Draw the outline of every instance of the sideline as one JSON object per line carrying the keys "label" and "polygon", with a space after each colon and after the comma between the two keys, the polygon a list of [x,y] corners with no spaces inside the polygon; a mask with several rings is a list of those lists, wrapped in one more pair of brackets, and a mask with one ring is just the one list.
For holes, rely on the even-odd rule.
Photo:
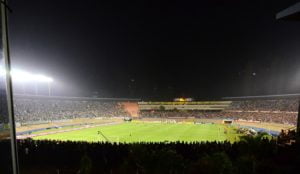
{"label": "sideline", "polygon": [[23,135],[19,135],[18,134],[17,139],[22,139],[31,138],[39,136],[43,136],[53,134],[55,134],[67,132],[79,130],[90,128],[92,128],[100,126],[115,125],[123,123],[121,122],[113,122],[111,123],[106,123],[91,125],[85,125],[81,127],[77,128],[65,129],[66,130],[55,131],[47,132],[36,134]]}

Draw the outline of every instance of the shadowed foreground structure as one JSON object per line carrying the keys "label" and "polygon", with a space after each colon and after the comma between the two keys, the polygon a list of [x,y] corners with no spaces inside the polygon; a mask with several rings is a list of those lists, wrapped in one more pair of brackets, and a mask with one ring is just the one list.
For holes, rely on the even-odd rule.
{"label": "shadowed foreground structure", "polygon": [[[246,138],[239,142],[232,144],[228,142],[219,143],[213,142],[202,143],[196,142],[187,144],[179,142],[169,143],[145,143],[123,144],[96,143],[78,142],[44,141],[23,140],[18,141],[20,165],[20,169],[22,174],[49,173],[145,173],[245,173],[264,173],[268,170],[268,173],[294,173],[299,170],[299,144],[294,144],[287,146],[279,146],[274,139],[270,141],[259,136],[252,138]],[[6,143],[1,142],[0,148]]]}

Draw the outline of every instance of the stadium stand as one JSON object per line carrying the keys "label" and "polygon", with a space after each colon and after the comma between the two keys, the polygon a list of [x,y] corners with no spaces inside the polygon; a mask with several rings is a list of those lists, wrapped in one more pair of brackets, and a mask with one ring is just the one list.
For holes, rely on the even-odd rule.
{"label": "stadium stand", "polygon": [[63,97],[57,98],[33,96],[15,96],[14,101],[16,122],[24,123],[28,122],[62,120],[66,119],[83,118],[107,117],[130,116],[124,109],[121,102],[115,101],[110,101],[98,99],[90,98],[73,98]]}
{"label": "stadium stand", "polygon": [[7,111],[6,107],[7,109],[6,95],[5,91],[0,87],[0,109],[1,107],[0,112],[0,124],[8,123]]}
{"label": "stadium stand", "polygon": [[[294,130],[284,131],[278,136],[278,140],[260,139],[256,137],[246,137],[240,141],[232,143],[228,142],[200,142],[136,143],[130,144],[97,142],[99,143],[59,141],[18,140],[18,150],[22,173],[32,173],[32,168],[38,173],[45,170],[51,173],[263,173],[267,170],[271,173],[292,173],[299,168],[299,158],[294,154],[299,154],[299,145],[290,141],[295,134]],[[258,100],[229,101],[225,104],[220,102],[199,102],[185,103],[180,107],[181,103],[151,103],[151,109],[145,102],[141,108],[136,101],[125,101],[103,100],[92,98],[80,98],[25,96],[15,96],[15,106],[16,120],[20,123],[79,118],[114,117],[125,117],[135,115],[148,118],[167,118],[180,117],[185,119],[189,117],[208,119],[225,119],[280,123],[296,125],[298,99]],[[0,141],[0,148],[5,145],[5,141]],[[282,160],[289,156],[289,162]],[[136,113],[136,106],[141,109]],[[161,107],[162,104],[170,107]],[[192,107],[186,105],[194,105]]]}
{"label": "stadium stand", "polygon": [[[297,118],[298,100],[294,98],[289,99],[267,100],[252,100],[234,101],[226,103],[226,105],[218,103],[210,102],[197,102],[198,106],[191,109],[176,109],[179,108],[190,108],[192,107],[187,107],[188,103],[184,103],[181,107],[178,103],[177,105],[170,103],[152,103],[148,106],[144,103],[140,104],[142,105],[140,113],[141,117],[159,117],[163,118],[172,117],[191,117],[207,119],[226,119],[243,120],[264,122],[268,122],[284,124],[297,125]],[[166,110],[167,106],[171,106],[174,108]],[[191,106],[195,106],[195,102],[192,102]],[[216,111],[215,108],[219,108]]]}
{"label": "stadium stand", "polygon": [[283,124],[296,125],[297,119],[298,100],[293,98],[289,99],[267,100],[254,100],[232,101],[196,102],[186,102],[182,104],[175,102],[138,102],[138,106],[136,101],[126,101],[104,100],[92,98],[43,97],[35,96],[15,96],[15,110],[16,122],[22,123],[44,121],[62,120],[66,119],[83,118],[108,117],[152,117],[160,118],[177,117],[193,117],[201,119],[228,119],[276,123]]}
{"label": "stadium stand", "polygon": [[286,111],[297,112],[298,110],[298,100],[296,99],[278,99],[276,100],[249,100],[237,101],[233,101],[229,108],[228,109],[236,110],[253,111]]}

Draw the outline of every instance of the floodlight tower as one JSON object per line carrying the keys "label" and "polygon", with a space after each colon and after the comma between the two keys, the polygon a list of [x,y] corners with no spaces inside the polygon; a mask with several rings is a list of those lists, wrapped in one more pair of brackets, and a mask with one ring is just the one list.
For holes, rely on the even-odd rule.
{"label": "floodlight tower", "polygon": [[[15,120],[14,119],[13,96],[12,85],[12,81],[10,73],[6,73],[5,81],[6,89],[7,108],[8,112],[9,122],[10,136],[11,150],[12,168],[12,172],[13,174],[17,174],[19,173],[17,149],[16,140]],[[0,4],[1,6],[0,11],[1,9],[1,20],[2,40],[3,50],[4,68],[5,72],[10,72],[11,68],[10,53],[9,45],[8,32],[8,19],[7,15],[9,8],[7,4],[7,0],[1,0]]]}
{"label": "floodlight tower", "polygon": [[38,82],[47,83],[48,89],[48,96],[51,96],[51,84],[53,81],[54,80],[50,77],[49,77],[42,75],[36,75],[34,79],[34,81]]}
{"label": "floodlight tower", "polygon": [[45,79],[48,87],[48,96],[51,96],[51,84],[53,81],[53,79],[48,77]]}
{"label": "floodlight tower", "polygon": [[51,96],[51,81],[47,82],[48,86],[48,96]]}

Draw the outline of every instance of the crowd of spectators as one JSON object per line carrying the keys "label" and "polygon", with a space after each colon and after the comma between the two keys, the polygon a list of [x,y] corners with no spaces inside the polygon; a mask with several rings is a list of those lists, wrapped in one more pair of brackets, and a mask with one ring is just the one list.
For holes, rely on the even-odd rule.
{"label": "crowd of spectators", "polygon": [[201,117],[205,118],[207,116],[203,115],[209,112],[198,111],[196,110],[187,111],[177,110],[163,110],[165,111],[157,110],[153,110],[151,111],[147,110],[143,110],[141,111],[140,112],[140,116],[143,117],[156,117],[160,118],[177,117]]}
{"label": "crowd of spectators", "polygon": [[285,130],[281,130],[281,131],[278,137],[277,136],[277,141],[282,144],[288,144],[295,143],[297,138],[297,133],[295,129],[289,129]]}
{"label": "crowd of spectators", "polygon": [[249,100],[237,101],[233,101],[229,108],[224,111],[224,116],[230,117],[234,119],[240,119],[257,121],[266,122],[271,122],[284,124],[297,125],[297,118],[298,112],[299,102],[297,98],[285,98],[287,99],[257,100]]}
{"label": "crowd of spectators", "polygon": [[[130,116],[130,114],[126,111],[121,103],[114,101],[84,100],[56,99],[22,98],[15,98],[14,102],[15,112],[15,120],[20,123],[38,121],[47,121],[68,119],[81,118],[108,117]],[[140,117],[157,117],[161,118],[174,117],[191,117],[207,119],[230,119],[239,120],[239,119],[252,121],[269,122],[296,125],[297,119],[298,100],[294,99],[280,99],[276,100],[255,100],[233,101],[229,107],[221,111],[214,111],[188,110],[142,110],[138,113]]]}
{"label": "crowd of spectators", "polygon": [[298,111],[299,101],[295,98],[289,98],[287,99],[260,100],[247,100],[237,101],[233,101],[228,109],[236,110],[253,111],[259,110],[262,111],[283,111],[296,112]]}
{"label": "crowd of spectators", "polygon": [[201,119],[223,119],[244,120],[249,121],[270,122],[275,123],[295,125],[297,124],[298,106],[298,100],[292,99],[281,99],[277,100],[253,100],[237,101],[233,101],[229,107],[222,111],[209,111],[193,110],[189,111],[177,110],[144,110],[139,113],[143,117],[157,117],[161,118],[174,117],[193,117]]}
{"label": "crowd of spectators", "polygon": [[5,89],[4,91],[1,87],[1,82],[0,85],[0,124],[3,124],[8,123],[8,118],[7,105],[6,96]]}
{"label": "crowd of spectators", "polygon": [[113,117],[128,116],[128,113],[124,109],[121,103],[113,101],[106,101],[84,100],[57,99],[21,98],[15,98],[14,103],[15,112],[15,116],[16,122],[25,123],[23,122],[44,121],[48,121],[68,119],[81,118],[107,117]]}
{"label": "crowd of spectators", "polygon": [[297,121],[297,113],[278,113],[266,112],[268,113],[260,112],[236,112],[218,111],[214,112],[192,111],[143,111],[139,113],[143,117],[159,118],[186,117],[193,117],[201,119],[227,119],[240,120],[251,121],[268,122],[284,124],[296,125]]}
{"label": "crowd of spectators", "polygon": [[[21,173],[25,174],[48,173],[83,173],[87,174],[98,173],[109,173],[113,174],[124,173],[158,174],[169,173],[206,173],[217,174],[221,173],[225,174],[240,173],[277,173],[295,173],[299,168],[299,144],[294,144],[290,146],[278,146],[275,140],[271,140],[260,138],[246,137],[240,141],[232,144],[228,142],[198,142],[186,143],[180,142],[158,143],[153,143],[113,144],[100,142],[96,143],[79,142],[45,141],[19,140],[18,145],[18,150],[20,169]],[[5,157],[10,152],[3,151],[0,160]],[[0,141],[0,149],[6,143]],[[8,165],[0,169],[1,174],[3,171]]]}
{"label": "crowd of spectators", "polygon": [[[27,174],[44,173],[143,173],[220,173],[228,174],[233,173],[276,173],[294,173],[300,169],[299,162],[299,144],[292,144],[289,146],[279,146],[275,140],[261,139],[248,139],[252,137],[248,137],[232,144],[228,142],[198,142],[186,143],[182,142],[152,143],[115,144],[99,142],[97,143],[79,142],[45,141],[33,141],[29,139],[18,141],[18,147],[19,161],[21,173]],[[14,102],[16,121],[19,122],[69,119],[85,117],[107,117],[124,116],[128,115],[120,103],[112,101],[78,100],[38,99],[20,98],[16,98]],[[191,117],[209,119],[238,119],[289,124],[296,124],[297,112],[298,103],[279,100],[279,104],[271,104],[276,101],[265,101],[269,104],[260,104],[264,101],[251,101],[233,102],[231,106],[225,110],[219,112],[189,111],[172,110],[140,111],[140,116],[145,117],[157,117],[161,118],[174,117]],[[0,167],[0,173],[9,173],[9,164],[6,165],[4,157],[9,156],[9,151],[5,150],[8,146],[9,141],[0,140],[0,160],[4,165]],[[296,133],[289,131],[287,135]],[[284,140],[284,136],[279,137]]]}

